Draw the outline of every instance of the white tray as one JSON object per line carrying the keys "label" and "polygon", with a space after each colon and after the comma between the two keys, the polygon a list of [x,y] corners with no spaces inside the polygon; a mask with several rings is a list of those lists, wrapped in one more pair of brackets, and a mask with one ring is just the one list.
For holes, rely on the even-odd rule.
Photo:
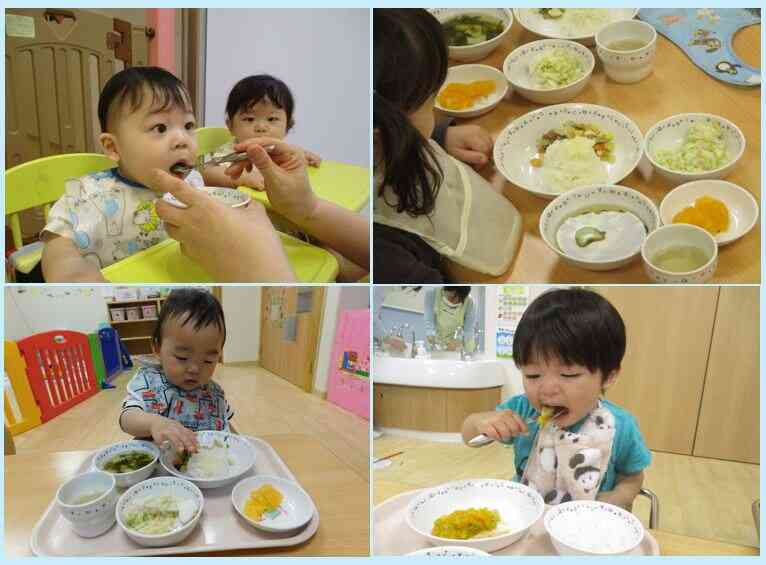
{"label": "white tray", "polygon": [[[404,555],[431,545],[408,527],[405,516],[407,507],[411,499],[422,491],[417,490],[403,493],[387,500],[374,508],[373,516],[373,556],[392,555]],[[543,516],[531,527],[527,535],[518,541],[503,549],[492,554],[497,556],[514,555],[558,555],[544,527]],[[646,530],[643,540],[629,555],[660,555],[658,542]]]}
{"label": "white tray", "polygon": [[[307,526],[297,532],[281,533],[270,533],[255,529],[241,518],[232,505],[231,494],[234,484],[218,488],[202,490],[205,502],[202,518],[197,527],[180,545],[158,548],[151,548],[138,545],[129,538],[116,523],[105,535],[89,539],[78,536],[67,521],[62,518],[52,502],[34,529],[30,541],[31,549],[36,555],[56,557],[73,556],[138,556],[197,553],[258,548],[272,548],[296,545],[304,542],[312,537],[318,529],[319,517],[316,507],[313,517]],[[263,440],[247,437],[256,450],[256,465],[246,476],[263,474],[274,475],[295,481],[294,476],[272,447]],[[78,470],[79,474],[91,468],[94,453]],[[165,474],[160,466],[154,475]]]}

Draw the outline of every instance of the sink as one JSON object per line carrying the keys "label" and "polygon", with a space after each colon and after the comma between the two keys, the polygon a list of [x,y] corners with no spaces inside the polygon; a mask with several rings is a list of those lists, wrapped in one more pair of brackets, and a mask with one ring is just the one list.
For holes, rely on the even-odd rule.
{"label": "sink", "polygon": [[496,360],[483,360],[461,361],[457,353],[455,359],[404,358],[385,356],[374,356],[373,383],[430,388],[463,389],[477,389],[503,386],[507,380],[504,366]]}

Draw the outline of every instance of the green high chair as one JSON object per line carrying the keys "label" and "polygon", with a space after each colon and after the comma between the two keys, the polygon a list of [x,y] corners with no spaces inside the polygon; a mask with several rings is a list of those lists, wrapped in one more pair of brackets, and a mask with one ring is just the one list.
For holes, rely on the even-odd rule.
{"label": "green high chair", "polygon": [[[22,211],[43,206],[46,222],[50,209],[50,205],[64,194],[66,180],[115,167],[116,163],[102,154],[74,153],[39,158],[8,169],[5,173],[5,211],[7,222],[10,226],[16,250],[22,250],[23,246],[20,216]],[[23,273],[28,273],[39,263],[42,253],[42,247],[38,245],[27,253],[20,253],[14,258],[13,267]]]}
{"label": "green high chair", "polygon": [[198,147],[198,154],[203,155],[211,152],[232,139],[232,135],[226,127],[203,127],[196,130],[196,135]]}

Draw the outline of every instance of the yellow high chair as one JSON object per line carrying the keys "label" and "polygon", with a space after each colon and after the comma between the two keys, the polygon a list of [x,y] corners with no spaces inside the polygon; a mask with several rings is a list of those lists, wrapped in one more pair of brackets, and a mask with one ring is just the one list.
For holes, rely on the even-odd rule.
{"label": "yellow high chair", "polygon": [[[115,166],[115,162],[103,155],[87,153],[74,153],[44,157],[13,167],[5,172],[5,212],[12,234],[15,248],[19,251],[23,248],[20,213],[26,210],[43,206],[46,221],[52,204],[63,195],[66,180],[79,177],[91,173],[108,169]],[[19,254],[14,260],[14,267],[21,272],[28,273],[40,262],[43,247],[38,246],[27,253]]]}
{"label": "yellow high chair", "polygon": [[228,129],[224,127],[203,127],[197,129],[196,133],[198,148],[198,154],[201,155],[212,152],[218,147],[231,140],[232,136]]}

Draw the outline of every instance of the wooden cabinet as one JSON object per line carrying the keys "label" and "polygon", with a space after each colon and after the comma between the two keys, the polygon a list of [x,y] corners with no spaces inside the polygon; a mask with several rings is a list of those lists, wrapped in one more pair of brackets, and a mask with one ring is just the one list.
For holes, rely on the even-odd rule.
{"label": "wooden cabinet", "polygon": [[[107,302],[111,325],[118,333],[131,355],[147,354],[152,352],[152,345],[151,341],[160,308],[166,297],[153,298],[136,300]],[[126,312],[129,308],[138,312],[139,319],[127,319]],[[120,315],[114,314],[116,310]]]}

